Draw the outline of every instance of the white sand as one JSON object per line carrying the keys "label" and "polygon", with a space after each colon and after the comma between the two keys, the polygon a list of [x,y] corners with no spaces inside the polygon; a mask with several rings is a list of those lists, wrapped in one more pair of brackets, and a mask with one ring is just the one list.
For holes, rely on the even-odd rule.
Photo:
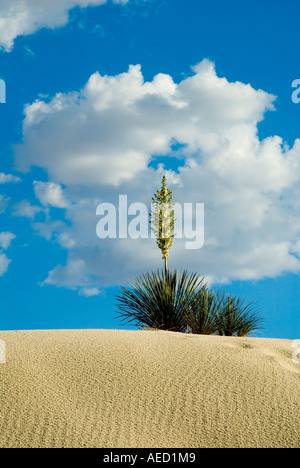
{"label": "white sand", "polygon": [[92,330],[62,331],[32,331],[0,332],[0,338],[6,342],[7,363],[0,366],[0,447],[35,447],[176,448],[220,447],[300,447],[300,365],[292,362],[292,342],[288,340],[200,336],[158,331],[136,331]]}

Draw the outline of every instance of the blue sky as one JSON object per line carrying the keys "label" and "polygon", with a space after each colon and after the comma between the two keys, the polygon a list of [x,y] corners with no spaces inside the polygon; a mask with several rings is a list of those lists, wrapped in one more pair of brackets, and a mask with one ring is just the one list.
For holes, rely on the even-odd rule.
{"label": "blue sky", "polygon": [[161,266],[161,260],[155,245],[132,240],[125,243],[114,240],[100,241],[96,236],[96,201],[116,201],[119,194],[126,193],[131,201],[149,202],[161,179],[163,162],[174,197],[183,202],[204,202],[206,213],[205,247],[197,252],[188,252],[176,241],[171,252],[170,265],[191,269],[208,278],[214,286],[258,302],[266,321],[262,337],[298,339],[300,335],[300,224],[299,211],[300,161],[299,128],[300,106],[292,102],[292,82],[300,77],[298,32],[300,5],[295,1],[258,2],[175,0],[73,1],[70,12],[63,8],[66,2],[45,0],[43,8],[37,9],[33,0],[26,0],[25,21],[16,25],[21,2],[5,2],[0,8],[0,17],[5,18],[0,27],[0,76],[7,84],[7,103],[0,105],[0,246],[0,281],[1,301],[0,329],[121,328],[116,318],[115,297],[119,286],[144,270]]}

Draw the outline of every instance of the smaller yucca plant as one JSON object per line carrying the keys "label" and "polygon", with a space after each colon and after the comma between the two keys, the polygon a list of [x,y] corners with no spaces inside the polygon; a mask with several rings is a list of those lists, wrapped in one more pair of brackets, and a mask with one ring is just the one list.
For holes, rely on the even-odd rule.
{"label": "smaller yucca plant", "polygon": [[253,302],[246,303],[240,298],[225,293],[219,303],[219,310],[217,318],[217,334],[225,336],[235,336],[244,337],[252,333],[262,329],[262,324],[263,320],[256,309],[256,304]]}

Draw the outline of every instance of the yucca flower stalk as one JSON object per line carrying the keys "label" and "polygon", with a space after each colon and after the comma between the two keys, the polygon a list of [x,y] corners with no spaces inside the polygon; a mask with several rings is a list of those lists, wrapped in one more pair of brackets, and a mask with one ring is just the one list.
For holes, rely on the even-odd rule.
{"label": "yucca flower stalk", "polygon": [[174,215],[175,215],[172,191],[166,187],[166,176],[164,175],[162,179],[161,190],[157,190],[157,191],[152,198],[152,207],[150,217],[150,221],[151,229],[154,233],[156,237],[156,241],[158,246],[161,251],[166,273],[168,266],[169,251],[172,245],[175,236],[174,231],[175,222]]}

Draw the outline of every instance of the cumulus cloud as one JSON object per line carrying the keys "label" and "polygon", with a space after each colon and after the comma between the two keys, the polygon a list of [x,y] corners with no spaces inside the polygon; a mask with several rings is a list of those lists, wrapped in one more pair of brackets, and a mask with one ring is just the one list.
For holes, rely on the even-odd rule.
{"label": "cumulus cloud", "polygon": [[[77,93],[59,94],[49,103],[39,100],[25,107],[24,129],[25,145],[19,149],[18,168],[26,171],[32,164],[44,167],[52,178],[62,184],[71,185],[119,185],[123,182],[132,181],[137,174],[145,170],[152,157],[168,153],[173,139],[186,144],[185,155],[192,156],[202,148],[207,152],[212,151],[222,143],[221,138],[225,138],[229,132],[241,133],[244,129],[249,132],[256,132],[256,125],[263,117],[265,110],[273,108],[273,97],[262,91],[255,91],[251,86],[240,83],[232,84],[216,76],[213,64],[206,60],[195,68],[195,75],[176,85],[170,76],[159,74],[150,83],[144,82],[140,66],[130,66],[129,71],[114,77],[102,76],[98,73],[92,75],[84,89]],[[51,135],[56,134],[55,142]],[[26,150],[30,146],[31,154]]]}
{"label": "cumulus cloud", "polygon": [[[0,48],[4,49],[8,52],[12,50],[14,44],[14,40],[19,36],[32,34],[42,28],[54,28],[64,26],[68,21],[69,16],[68,14],[71,9],[75,7],[79,7],[84,8],[90,6],[98,6],[106,3],[106,0],[16,0],[11,1],[2,1],[0,4]],[[114,3],[125,4],[130,0],[113,0]]]}
{"label": "cumulus cloud", "polygon": [[[264,119],[267,111],[274,111],[275,97],[262,90],[256,90],[249,84],[230,82],[225,78],[218,77],[213,63],[205,59],[193,69],[193,74],[176,84],[170,75],[159,74],[150,82],[145,82],[139,65],[130,67],[127,72],[116,76],[103,76],[99,73],[93,74],[83,89],[65,94],[57,94],[49,103],[38,100],[25,108],[24,132],[23,144],[16,148],[16,162],[19,170],[28,171],[31,166],[41,166],[48,172],[50,183],[41,185],[38,197],[53,206],[61,204],[68,222],[56,230],[56,241],[68,251],[68,262],[53,269],[44,283],[73,288],[100,288],[104,285],[118,284],[146,268],[156,268],[161,261],[159,252],[152,239],[97,239],[96,234],[96,207],[99,202],[113,202],[117,207],[119,194],[127,194],[129,203],[139,201],[150,205],[152,195],[160,184],[164,169],[161,165],[155,166],[158,156],[165,155],[183,160],[177,172],[166,171],[168,182],[174,193],[175,202],[205,203],[205,246],[199,251],[186,251],[180,238],[174,241],[169,264],[196,270],[214,281],[226,281],[232,279],[251,279],[276,276],[286,272],[299,272],[300,192],[300,140],[296,140],[292,148],[287,147],[280,136],[271,136],[261,141],[258,134],[258,123]],[[55,220],[48,220],[45,225],[50,231]]]}
{"label": "cumulus cloud", "polygon": [[13,211],[14,216],[30,218],[30,219],[34,219],[37,214],[43,211],[41,207],[33,205],[27,200],[23,200],[20,202],[15,204]]}
{"label": "cumulus cloud", "polygon": [[48,278],[41,284],[46,285],[60,284],[58,286],[65,287],[71,289],[75,289],[79,285],[81,286],[88,283],[87,279],[85,272],[85,261],[81,259],[70,261],[66,267],[58,266],[54,270],[50,272]]}
{"label": "cumulus cloud", "polygon": [[0,173],[0,184],[12,183],[16,183],[21,181],[22,180],[18,177],[14,176],[10,174],[8,174]]}
{"label": "cumulus cloud", "polygon": [[0,194],[0,214],[4,213],[6,210],[9,204],[10,198],[5,195]]}
{"label": "cumulus cloud", "polygon": [[0,235],[0,248],[4,249],[5,251],[9,247],[13,239],[15,239],[16,236],[13,233],[9,232],[1,232]]}
{"label": "cumulus cloud", "polygon": [[64,197],[63,191],[60,185],[53,182],[46,182],[34,181],[34,189],[36,197],[38,198],[42,205],[46,206],[50,206],[58,208],[67,208],[68,204],[67,200]]}
{"label": "cumulus cloud", "polygon": [[0,276],[3,276],[7,271],[10,263],[10,259],[8,259],[8,258],[4,253],[0,253]]}
{"label": "cumulus cloud", "polygon": [[79,291],[79,295],[87,297],[93,297],[98,296],[102,293],[101,292],[98,288],[81,288]]}
{"label": "cumulus cloud", "polygon": [[11,232],[1,232],[0,235],[0,276],[2,276],[7,272],[9,265],[11,261],[7,256],[6,254],[1,251],[3,250],[7,250],[10,246],[11,243],[16,236]]}

